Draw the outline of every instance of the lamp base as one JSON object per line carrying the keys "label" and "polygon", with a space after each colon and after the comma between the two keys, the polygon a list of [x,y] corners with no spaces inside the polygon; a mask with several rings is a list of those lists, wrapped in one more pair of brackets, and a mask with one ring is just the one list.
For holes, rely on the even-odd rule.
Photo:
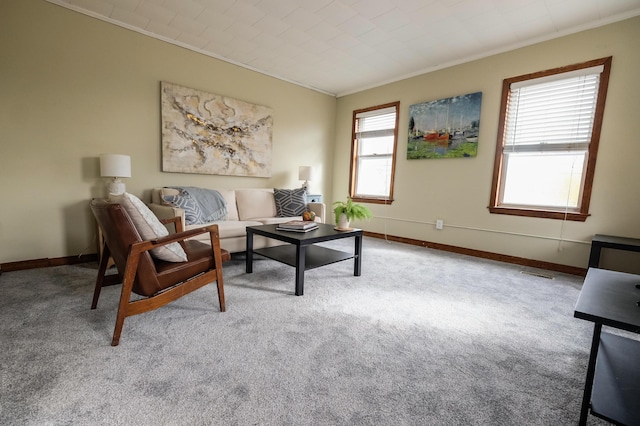
{"label": "lamp base", "polygon": [[124,194],[126,190],[126,184],[117,178],[107,184],[107,188],[109,195],[120,195]]}

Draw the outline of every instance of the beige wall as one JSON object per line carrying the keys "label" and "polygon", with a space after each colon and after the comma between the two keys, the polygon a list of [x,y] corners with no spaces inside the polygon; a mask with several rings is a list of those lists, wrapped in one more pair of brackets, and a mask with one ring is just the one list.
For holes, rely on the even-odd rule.
{"label": "beige wall", "polygon": [[[395,184],[395,202],[389,206],[372,206],[375,217],[370,223],[362,224],[370,231],[579,267],[586,267],[591,236],[598,233],[640,238],[640,121],[637,114],[640,101],[640,84],[636,81],[640,75],[640,17],[618,23],[401,81],[338,99],[336,142],[334,166],[333,194],[340,197],[347,195],[352,110],[397,101],[401,101],[399,142]],[[613,55],[612,68],[590,210],[591,216],[584,223],[489,214],[488,210],[494,158],[502,80],[506,78]],[[468,159],[406,160],[408,108],[413,104],[477,91],[483,91],[478,157]],[[621,259],[626,260],[620,268],[629,267],[640,273],[639,255],[607,250],[603,255],[604,264],[612,266]],[[445,229],[437,232],[433,223],[437,219],[444,219]]]}
{"label": "beige wall", "polygon": [[[94,224],[88,206],[90,198],[106,195],[99,174],[98,155],[103,152],[131,155],[133,177],[126,180],[127,190],[148,200],[150,187],[166,185],[188,185],[225,188],[244,187],[300,187],[296,172],[299,165],[314,165],[320,181],[310,182],[313,193],[328,193],[332,166],[336,98],[275,79],[192,52],[39,0],[3,0],[0,4],[0,193],[3,205],[0,209],[0,263],[95,253]],[[271,107],[274,112],[272,178],[231,177],[161,172],[160,111],[160,80]]]}
{"label": "beige wall", "polygon": [[[146,199],[150,187],[165,185],[191,185],[213,187],[297,187],[297,165],[313,165],[323,180],[311,183],[312,192],[323,193],[327,204],[347,194],[352,110],[393,101],[401,100],[400,133],[394,204],[390,206],[371,206],[376,218],[360,225],[372,231],[585,268],[591,236],[596,232],[640,238],[640,166],[638,104],[640,100],[640,54],[636,46],[640,36],[640,17],[630,20],[406,80],[336,99],[189,51],[38,0],[3,0],[0,4],[0,190],[3,206],[0,210],[0,263],[95,252],[94,225],[87,205],[90,198],[105,195],[96,157],[103,152],[127,154],[132,156],[133,177],[126,180],[127,190]],[[614,57],[591,206],[592,216],[584,223],[492,215],[487,210],[492,172],[501,83],[503,78],[606,56]],[[273,177],[268,179],[160,172],[160,80],[272,107],[274,111]],[[409,104],[473,92],[483,91],[479,153],[474,159],[405,160]],[[608,264],[638,264],[636,255],[607,251],[602,258]],[[445,229],[437,232],[432,224],[438,217],[445,220]]]}

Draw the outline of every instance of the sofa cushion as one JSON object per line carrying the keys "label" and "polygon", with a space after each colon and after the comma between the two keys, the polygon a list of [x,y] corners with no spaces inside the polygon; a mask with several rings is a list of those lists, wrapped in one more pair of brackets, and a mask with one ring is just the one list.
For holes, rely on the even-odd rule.
{"label": "sofa cushion", "polygon": [[[250,220],[252,221],[229,221],[215,222],[218,226],[220,240],[223,240],[227,238],[242,237],[246,237],[246,226],[256,226],[263,225],[262,222]],[[196,239],[205,240],[210,240],[209,234],[203,234],[195,237]],[[206,225],[187,225],[185,230],[197,229],[203,226],[208,226]]]}
{"label": "sofa cushion", "polygon": [[276,213],[278,217],[282,217],[301,216],[306,210],[306,191],[304,188],[290,189],[280,189],[274,188],[274,197],[276,209]]}
{"label": "sofa cushion", "polygon": [[[167,236],[169,232],[148,207],[139,199],[131,194],[125,192],[124,194],[115,196],[111,195],[110,200],[121,204],[127,212],[142,239],[146,240],[150,240]],[[181,245],[176,242],[152,249],[150,254],[159,259],[171,262],[185,262],[188,260],[185,252]]]}
{"label": "sofa cushion", "polygon": [[226,220],[228,215],[227,210],[227,201],[217,190],[197,187],[179,187],[180,194],[176,196],[165,196],[164,200],[172,203],[174,207],[182,208],[185,212],[185,222],[188,224],[202,224]]}
{"label": "sofa cushion", "polygon": [[239,218],[241,220],[248,220],[256,218],[271,217],[276,217],[276,211],[273,190],[269,189],[240,189],[236,191],[236,200]]}
{"label": "sofa cushion", "polygon": [[159,196],[160,199],[156,201],[155,202],[153,194],[152,196],[152,202],[154,203],[167,205],[171,205],[172,204],[164,200],[165,195],[166,196],[171,196],[178,195],[181,193],[178,189],[166,187],[162,187],[164,188],[159,188],[157,192]]}
{"label": "sofa cushion", "polygon": [[229,221],[219,224],[219,233],[221,239],[227,238],[238,237],[246,237],[246,226],[258,226],[263,224],[261,222],[251,221]]}
{"label": "sofa cushion", "polygon": [[227,205],[227,219],[225,220],[231,221],[235,221],[239,220],[237,208],[236,203],[236,196],[234,190],[222,189],[218,189],[219,192],[226,201]]}
{"label": "sofa cushion", "polygon": [[[216,189],[225,200],[227,205],[227,217],[225,220],[233,221],[234,220],[239,220],[236,202],[235,190],[225,189]],[[170,196],[179,195],[180,191],[175,188],[166,187],[162,188],[154,188],[152,191],[152,203],[173,206],[172,204],[164,200],[164,196]]]}
{"label": "sofa cushion", "polygon": [[163,196],[163,201],[175,207],[183,209],[185,213],[185,223],[190,225],[193,224],[200,224],[205,223],[204,216],[197,201],[188,193],[183,192],[176,195],[167,195]]}

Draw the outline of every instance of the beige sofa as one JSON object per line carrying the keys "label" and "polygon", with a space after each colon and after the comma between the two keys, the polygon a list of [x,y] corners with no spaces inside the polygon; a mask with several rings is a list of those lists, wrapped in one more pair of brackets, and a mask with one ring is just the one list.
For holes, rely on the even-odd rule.
{"label": "beige sofa", "polygon": [[[216,189],[226,201],[228,215],[225,220],[213,222],[217,224],[219,228],[221,247],[232,253],[242,252],[246,250],[246,227],[259,225],[280,223],[295,219],[300,220],[301,216],[293,217],[278,217],[273,189],[266,188],[252,189]],[[170,205],[163,200],[163,196],[169,196],[179,194],[179,190],[172,188],[153,188],[151,195],[151,203],[149,207],[159,219],[165,219],[180,216],[185,230],[199,228],[208,224],[198,224],[190,225],[185,223],[185,210]],[[326,218],[326,206],[322,203],[307,203],[307,208],[315,213],[317,222],[324,223]],[[277,241],[254,235],[254,248],[260,248],[283,243]],[[201,234],[200,238],[206,239],[208,234]]]}

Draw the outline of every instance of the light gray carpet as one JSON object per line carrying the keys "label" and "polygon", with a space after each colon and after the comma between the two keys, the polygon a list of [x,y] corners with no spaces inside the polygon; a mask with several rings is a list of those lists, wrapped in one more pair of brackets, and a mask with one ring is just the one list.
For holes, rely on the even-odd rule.
{"label": "light gray carpet", "polygon": [[[582,278],[555,273],[552,280],[520,273],[521,267],[365,237],[362,276],[354,278],[352,260],[306,272],[305,296],[294,297],[294,269],[264,258],[256,261],[253,274],[244,274],[244,257],[237,257],[224,265],[227,313],[219,313],[215,286],[207,286],[159,310],[126,319],[119,347],[110,347],[120,286],[104,288],[97,310],[89,310],[97,265],[67,266],[5,273],[0,276],[0,425],[15,425],[526,425],[568,425],[577,423],[593,324],[572,317]],[[352,242],[347,240],[328,245],[351,250]],[[603,424],[591,416],[588,424]]]}

